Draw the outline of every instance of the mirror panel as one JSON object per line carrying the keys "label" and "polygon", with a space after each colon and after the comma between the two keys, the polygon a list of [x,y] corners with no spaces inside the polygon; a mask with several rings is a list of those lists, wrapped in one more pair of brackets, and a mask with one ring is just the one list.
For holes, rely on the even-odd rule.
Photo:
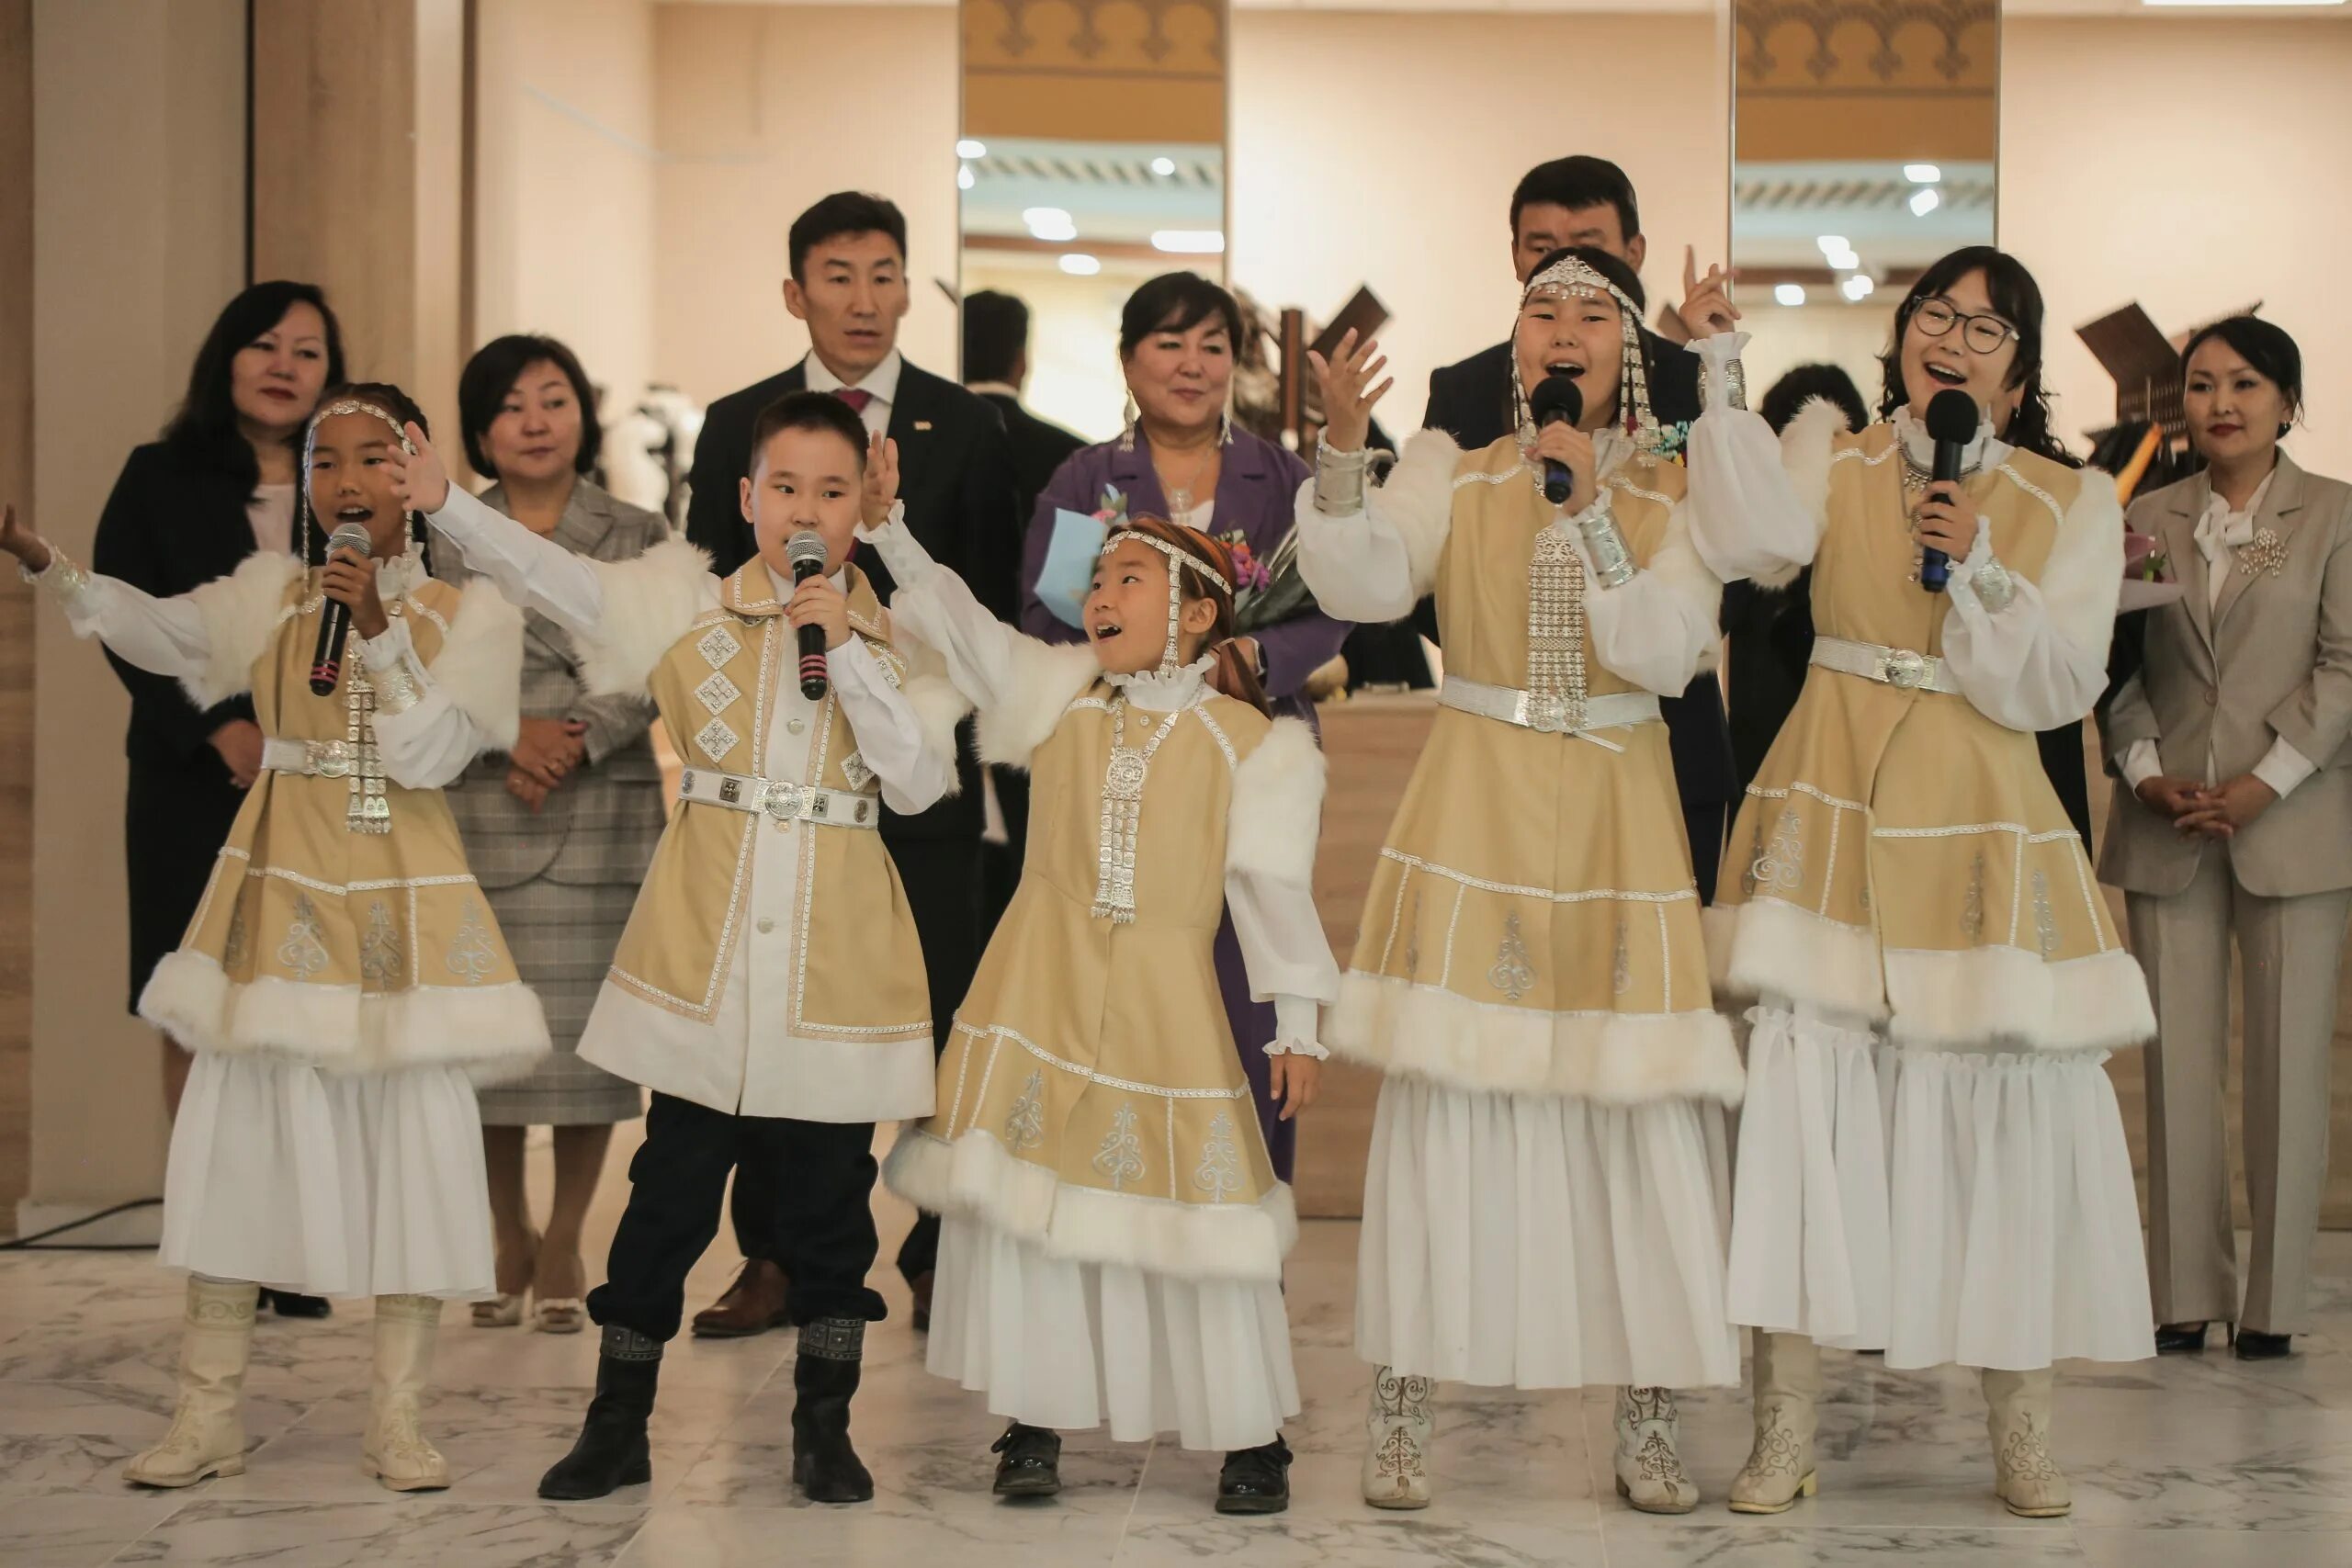
{"label": "mirror panel", "polygon": [[1997,164],[1999,12],[1996,0],[1732,0],[1734,49],[1732,263],[1741,274],[1737,295],[1756,336],[1747,355],[1752,402],[1794,364],[1825,361],[1842,367],[1874,410],[1883,387],[1878,357],[1887,344],[1894,306],[1928,264],[1960,245],[1994,243]]}
{"label": "mirror panel", "polygon": [[1094,440],[1117,433],[1125,399],[1115,354],[1120,307],[1138,283],[1182,266],[1224,282],[1227,193],[1227,7],[1222,0],[962,0],[962,128],[958,149],[962,292],[993,289],[1020,296],[1031,307],[1030,374],[1024,400],[1041,416]]}

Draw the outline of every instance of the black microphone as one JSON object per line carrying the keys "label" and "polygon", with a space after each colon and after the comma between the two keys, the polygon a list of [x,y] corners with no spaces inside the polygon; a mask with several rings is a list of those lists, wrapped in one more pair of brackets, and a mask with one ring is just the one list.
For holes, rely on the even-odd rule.
{"label": "black microphone", "polygon": [[[1531,413],[1539,430],[1557,421],[1575,424],[1580,420],[1583,411],[1583,398],[1576,378],[1564,373],[1553,373],[1537,386],[1530,400]],[[1574,476],[1565,464],[1547,458],[1545,462],[1544,495],[1555,506],[1565,504],[1573,494]]]}
{"label": "black microphone", "polygon": [[[310,690],[318,696],[329,696],[338,685],[350,621],[350,608],[338,600],[325,599],[313,664],[309,680]],[[372,542],[365,525],[354,522],[338,525],[327,542],[327,555],[330,560],[337,550],[350,550],[365,560],[372,556]]]}
{"label": "black microphone", "polygon": [[[1965,447],[1977,434],[1982,415],[1977,404],[1966,392],[1955,388],[1938,392],[1928,404],[1925,426],[1934,443],[1932,479],[1939,482],[1958,480],[1962,476]],[[1944,592],[1949,581],[1950,558],[1946,551],[1930,547],[1923,549],[1919,573],[1920,586],[1931,594]]]}
{"label": "black microphone", "polygon": [[[828,690],[827,660],[823,628],[814,624],[798,627],[799,691],[810,701],[822,701]],[[785,547],[795,588],[808,578],[823,574],[829,549],[820,535],[806,528],[790,536]]]}

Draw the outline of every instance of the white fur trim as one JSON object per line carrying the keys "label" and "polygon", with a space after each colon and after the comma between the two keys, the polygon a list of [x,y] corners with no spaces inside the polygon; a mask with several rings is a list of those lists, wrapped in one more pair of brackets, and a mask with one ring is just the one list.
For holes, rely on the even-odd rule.
{"label": "white fur trim", "polygon": [[371,1074],[425,1065],[459,1066],[481,1086],[526,1077],[551,1050],[540,999],[519,981],[478,987],[425,987],[366,999],[356,987],[301,983],[266,976],[244,984],[231,983],[217,960],[183,949],[164,956],[140,997],[139,1014],[191,1048],[224,1054],[264,1054],[288,1056],[337,1074]]}
{"label": "white fur trim", "polygon": [[[1805,403],[1784,428],[1780,436],[1783,462],[1795,494],[1809,517],[1819,523],[1826,521],[1832,456],[1839,437],[1849,433],[1845,414],[1832,400],[1817,397]],[[1803,569],[1792,564],[1769,575],[1758,575],[1753,580],[1760,586],[1776,590],[1790,585]]]}
{"label": "white fur trim", "polygon": [[[951,796],[960,793],[961,780],[952,762],[959,752],[957,728],[973,705],[944,673],[925,672],[910,674],[900,691],[916,716],[927,747],[940,756],[951,760],[945,793]],[[915,645],[935,665],[936,656]]]}
{"label": "white fur trim", "polygon": [[1396,529],[1407,553],[1415,598],[1426,596],[1434,587],[1438,566],[1451,528],[1453,482],[1464,454],[1446,432],[1425,428],[1409,437],[1385,484],[1367,494],[1367,511]]}
{"label": "white fur trim", "polygon": [[1707,913],[1711,958],[1728,957],[1727,973],[1717,982],[1720,998],[1763,997],[1820,1008],[1840,1018],[1878,1028],[1895,1043],[1949,1048],[2006,1044],[2038,1052],[2108,1051],[2153,1039],[2156,1026],[2143,975],[2130,953],[2120,948],[2076,959],[2051,962],[2023,949],[1996,945],[1959,951],[1880,950],[1874,931],[1826,920],[1783,902],[1759,900]]}
{"label": "white fur trim", "polygon": [[1611,1105],[1641,1104],[1673,1099],[1703,1098],[1736,1106],[1745,1091],[1745,1074],[1727,1019],[1709,1009],[1662,1014],[1555,1013],[1473,1001],[1448,989],[1351,970],[1341,980],[1340,998],[1324,1029],[1327,1042],[1343,1057],[1468,1091],[1572,1095]]}
{"label": "white fur trim", "polygon": [[1720,1000],[1772,996],[1825,1009],[1842,1018],[1871,1024],[1886,1019],[1888,1010],[1877,938],[1873,931],[1827,920],[1798,907],[1770,898],[1756,898],[1735,907],[1709,908],[1704,924]]}
{"label": "white fur trim", "polygon": [[575,638],[582,654],[582,681],[593,695],[642,694],[656,666],[691,627],[702,611],[712,566],[707,553],[685,540],[673,537],[652,546],[639,555],[621,562],[587,561],[599,581],[605,614],[595,637]]}
{"label": "white fur trim", "polygon": [[1196,1203],[1065,1184],[1049,1168],[1010,1156],[994,1135],[971,1130],[951,1143],[910,1126],[903,1131],[884,1164],[883,1177],[890,1190],[929,1213],[974,1216],[992,1228],[1042,1247],[1050,1258],[1132,1266],[1152,1273],[1187,1280],[1226,1279],[1277,1282],[1298,1232],[1295,1206],[1289,1186],[1277,1181],[1259,1203]]}
{"label": "white fur trim", "polygon": [[296,557],[271,551],[258,551],[243,559],[232,573],[197,587],[188,596],[199,611],[208,642],[208,654],[200,671],[183,679],[182,687],[200,710],[252,689],[254,667],[274,642],[286,588],[303,570]]}
{"label": "white fur trim", "polygon": [[468,581],[439,651],[427,668],[432,680],[482,734],[488,750],[511,750],[518,735],[524,626],[523,615],[485,576]]}
{"label": "white fur trim", "polygon": [[1278,880],[1305,886],[1311,883],[1325,793],[1327,761],[1312,729],[1300,718],[1275,718],[1267,735],[1235,772],[1226,844],[1226,870],[1258,874]]}
{"label": "white fur trim", "polygon": [[1101,676],[1101,666],[1091,648],[1083,644],[1053,645],[1024,637],[1011,637],[1011,672],[1006,687],[1014,696],[979,713],[977,735],[980,758],[990,764],[1027,768],[1034,751],[1053,733],[1069,705]]}

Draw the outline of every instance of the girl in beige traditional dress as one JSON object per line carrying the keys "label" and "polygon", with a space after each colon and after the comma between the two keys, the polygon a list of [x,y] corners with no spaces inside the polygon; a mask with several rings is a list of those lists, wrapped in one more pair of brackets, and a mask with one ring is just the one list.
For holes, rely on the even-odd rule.
{"label": "girl in beige traditional dress", "polygon": [[[1735,1382],[1737,1344],[1723,1315],[1725,1173],[1722,1106],[1738,1100],[1742,1075],[1728,1025],[1712,1007],[1696,892],[1658,695],[1680,694],[1713,647],[1719,586],[1693,555],[1685,530],[1682,470],[1660,457],[1639,334],[1642,290],[1632,270],[1602,252],[1555,251],[1529,277],[1515,331],[1513,371],[1520,427],[1481,452],[1463,453],[1437,431],[1415,435],[1385,487],[1367,492],[1362,479],[1375,348],[1347,342],[1322,374],[1328,424],[1316,480],[1299,496],[1300,570],[1328,612],[1354,621],[1393,620],[1434,589],[1447,660],[1441,706],[1371,881],[1363,929],[1329,1029],[1334,1049],[1384,1070],[1367,1172],[1358,1282],[1357,1348],[1376,1365],[1362,1488],[1373,1506],[1418,1509],[1430,1502],[1430,1387],[1437,1380],[1524,1388],[1616,1384],[1616,1489],[1643,1511],[1688,1512],[1699,1496],[1679,1461],[1674,1387]],[[1536,425],[1530,393],[1562,376],[1578,389],[1582,419]],[[1546,463],[1566,468],[1573,489],[1547,498]]]}
{"label": "girl in beige traditional dress", "polygon": [[[1059,1490],[1057,1427],[1108,1427],[1130,1442],[1175,1429],[1183,1447],[1227,1450],[1218,1511],[1269,1514],[1287,1506],[1289,1454],[1279,1426],[1299,1409],[1280,1276],[1297,1225],[1289,1189],[1273,1177],[1238,1050],[1264,1050],[1287,1118],[1312,1100],[1319,1067],[1316,1005],[1335,996],[1338,976],[1313,904],[1311,873],[1322,795],[1323,759],[1303,721],[1268,718],[1264,695],[1233,642],[1233,561],[1226,547],[1191,527],[1142,519],[1110,535],[1085,609],[1087,647],[1048,646],[1002,626],[896,522],[871,536],[897,582],[893,616],[946,657],[951,675],[977,705],[985,760],[1029,768],[1034,780],[1024,876],[990,942],[940,1065],[935,1114],[904,1133],[885,1167],[894,1190],[944,1218],[927,1358],[930,1370],[979,1391],[1012,1423],[998,1445],[997,1492],[1036,1496]],[[1276,1039],[1236,1042],[1227,1027],[1213,955],[1222,909],[1229,906],[1256,998],[1275,1004]]]}
{"label": "girl in beige traditional dress", "polygon": [[[128,1480],[171,1488],[244,1469],[240,1403],[258,1288],[376,1299],[375,1365],[363,1457],[369,1471],[395,1491],[447,1486],[447,1465],[417,1429],[442,1301],[491,1295],[494,1276],[474,1086],[527,1073],[549,1047],[539,1003],[518,978],[439,790],[481,751],[510,745],[517,729],[521,616],[488,586],[463,592],[427,578],[419,536],[390,484],[389,457],[421,415],[397,389],[366,384],[330,393],[311,421],[305,448],[304,558],[264,551],[192,593],[163,600],[76,567],[8,516],[0,541],[74,625],[138,667],[181,680],[200,708],[250,688],[266,740],[262,773],[237,818],[180,949],[164,959],[141,997],[140,1011],[195,1053],[169,1153],[160,1260],[190,1272],[176,1412],[164,1441],[130,1462]],[[312,666],[327,601],[348,607],[352,626],[340,675]]]}
{"label": "girl in beige traditional dress", "polygon": [[[2122,569],[2123,528],[2112,481],[2056,457],[2041,382],[2041,298],[2030,274],[2003,252],[1973,246],[1930,266],[1896,311],[1883,423],[1851,434],[1836,410],[1816,402],[1775,438],[1761,419],[1713,395],[1689,446],[1698,547],[1717,574],[1775,585],[1813,566],[1814,669],[1745,800],[1708,921],[1719,992],[1753,999],[1730,1263],[1730,1314],[1755,1335],[1755,1448],[1731,1492],[1734,1510],[1776,1513],[1815,1489],[1818,1345],[1884,1349],[1887,1366],[1983,1368],[1998,1495],[2013,1513],[2038,1517],[2068,1512],[2069,1488],[2048,1451],[2054,1359],[2123,1360],[2153,1355],[2146,1275],[2131,1165],[2104,1056],[2154,1033],[2149,996],[2040,761],[2034,732],[2077,721],[2101,694]],[[1957,482],[1934,480],[1928,403],[1957,388],[1980,412]],[[1743,333],[1707,338],[1711,389],[1729,387]],[[1950,586],[1940,596],[1919,584],[1923,547],[1949,553]]]}

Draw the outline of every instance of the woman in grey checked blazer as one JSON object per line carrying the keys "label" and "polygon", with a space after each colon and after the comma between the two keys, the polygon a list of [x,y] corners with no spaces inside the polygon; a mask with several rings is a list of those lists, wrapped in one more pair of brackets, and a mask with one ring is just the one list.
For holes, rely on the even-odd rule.
{"label": "woman in grey checked blazer", "polygon": [[[531,1077],[480,1095],[491,1204],[496,1229],[498,1297],[472,1308],[477,1326],[516,1325],[530,1292],[537,1328],[577,1333],[584,1322],[585,1269],[580,1252],[581,1228],[605,1160],[612,1123],[641,1114],[639,1087],[578,1058],[574,1048],[664,824],[660,771],[648,734],[654,709],[646,698],[588,696],[570,637],[537,612],[526,612],[521,732],[512,755],[482,757],[447,793],[474,871],[505,932],[520,973],[541,997],[557,1053]],[[581,555],[611,561],[633,558],[668,535],[660,515],[619,502],[588,479],[601,443],[591,385],[570,349],[548,337],[505,335],[475,354],[460,378],[459,406],[467,453],[475,469],[498,480],[481,500]],[[543,1236],[531,1232],[522,1168],[526,1128],[553,1126],[556,1181],[552,1210]],[[442,568],[453,579],[469,575],[460,564]]]}

